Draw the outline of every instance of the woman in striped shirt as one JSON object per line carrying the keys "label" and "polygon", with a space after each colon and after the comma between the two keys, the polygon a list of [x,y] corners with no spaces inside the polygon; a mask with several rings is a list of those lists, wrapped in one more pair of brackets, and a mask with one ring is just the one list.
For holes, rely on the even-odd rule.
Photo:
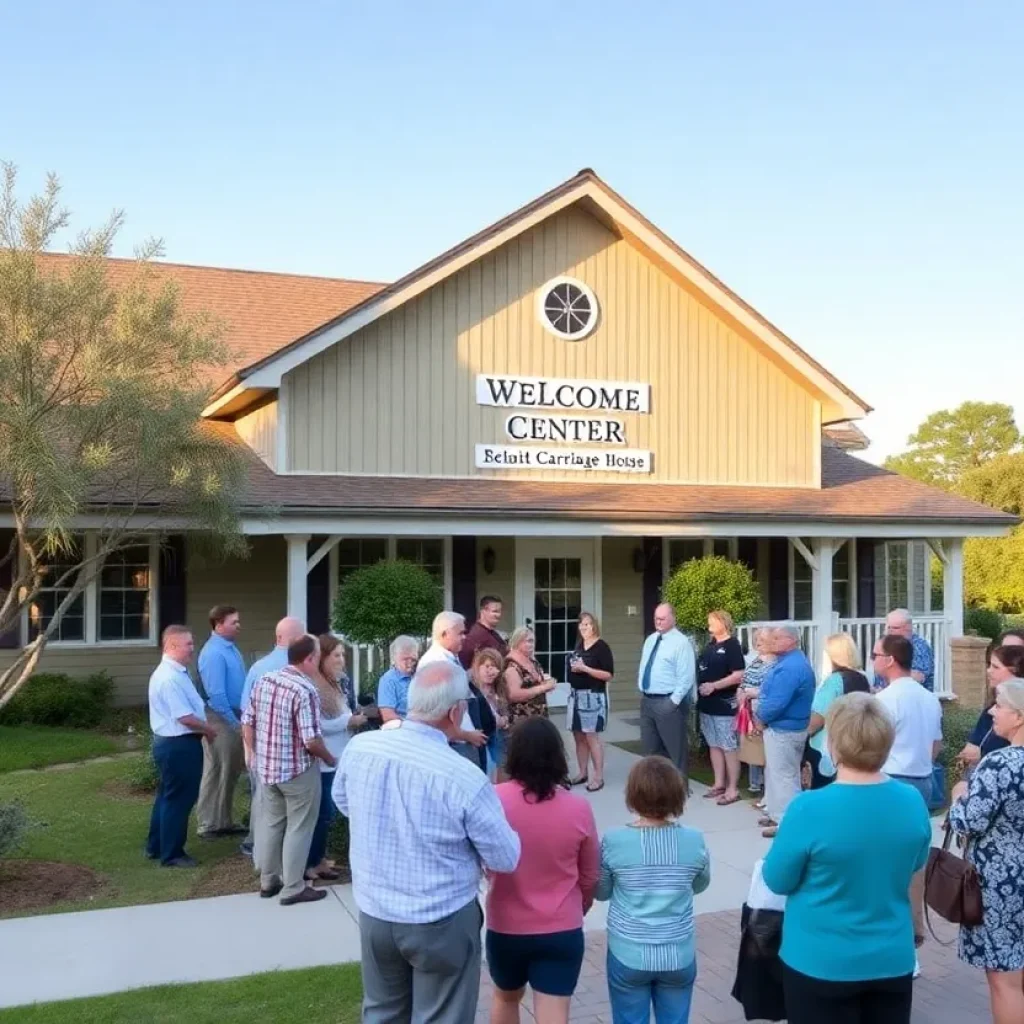
{"label": "woman in striped shirt", "polygon": [[644,758],[634,765],[627,780],[626,805],[637,816],[630,825],[609,831],[602,840],[600,881],[594,898],[609,901],[607,975],[614,1024],[649,1024],[652,1003],[656,1024],[687,1024],[696,972],[693,897],[710,884],[710,860],[702,833],[678,823],[687,797],[684,781],[670,761],[657,756]]}

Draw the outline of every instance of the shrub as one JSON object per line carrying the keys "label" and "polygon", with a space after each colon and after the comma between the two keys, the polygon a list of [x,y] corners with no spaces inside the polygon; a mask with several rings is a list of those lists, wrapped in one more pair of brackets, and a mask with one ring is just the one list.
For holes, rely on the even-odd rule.
{"label": "shrub", "polygon": [[0,712],[0,724],[9,725],[27,724],[73,728],[94,728],[104,720],[113,701],[114,680],[104,671],[82,679],[76,679],[64,674],[34,674]]}
{"label": "shrub", "polygon": [[349,820],[342,814],[338,813],[333,820],[328,833],[327,852],[339,867],[343,867],[347,870],[349,866]]}
{"label": "shrub", "polygon": [[352,573],[340,587],[333,611],[333,627],[351,642],[372,645],[382,648],[398,635],[429,636],[433,619],[442,609],[441,595],[436,581],[421,567],[407,561],[378,562]]}
{"label": "shrub", "polygon": [[124,761],[123,780],[131,791],[139,793],[150,793],[155,792],[159,779],[158,770],[151,749],[147,749],[140,756],[128,758]]}
{"label": "shrub", "polygon": [[19,846],[30,827],[30,822],[21,804],[17,802],[0,803],[0,858],[7,856]]}
{"label": "shrub", "polygon": [[719,609],[727,611],[738,624],[748,621],[755,616],[760,604],[760,590],[750,570],[743,564],[717,555],[686,562],[675,571],[664,584],[662,596],[674,609],[678,624],[684,631],[700,634],[706,633],[708,612]]}
{"label": "shrub", "polygon": [[998,612],[989,608],[979,607],[966,609],[964,624],[965,631],[975,633],[979,636],[986,637],[993,640],[999,636],[1003,629],[1003,616]]}
{"label": "shrub", "polygon": [[947,791],[959,781],[962,774],[956,759],[966,743],[978,717],[979,709],[963,707],[953,702],[948,702],[943,705],[943,747],[937,761],[945,768]]}

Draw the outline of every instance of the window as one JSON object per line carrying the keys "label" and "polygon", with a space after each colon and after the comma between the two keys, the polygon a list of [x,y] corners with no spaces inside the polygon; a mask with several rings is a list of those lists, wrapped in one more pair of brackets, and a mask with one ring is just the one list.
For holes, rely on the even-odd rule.
{"label": "window", "polygon": [[388,555],[388,538],[351,538],[340,541],[337,546],[338,556],[338,581],[342,581],[354,571],[387,559]]}
{"label": "window", "polygon": [[852,541],[845,541],[834,554],[833,563],[832,608],[841,618],[852,618],[851,597],[851,553]]}
{"label": "window", "polygon": [[99,583],[99,621],[98,640],[103,641],[136,641],[149,639],[151,631],[151,552],[148,544],[126,548],[113,554],[107,559],[101,572]]}
{"label": "window", "polygon": [[417,538],[399,538],[396,542],[396,558],[411,562],[424,568],[435,580],[440,588],[444,588],[444,570],[445,566],[444,549],[444,541],[440,538],[421,539]]}
{"label": "window", "polygon": [[902,608],[909,608],[909,564],[908,551],[909,545],[905,543],[886,544],[886,573],[887,609]]}
{"label": "window", "polygon": [[[34,640],[47,629],[61,604],[71,591],[76,578],[73,570],[80,560],[84,547],[84,537],[74,537],[72,550],[55,555],[53,561],[47,564],[42,588],[28,609],[28,640]],[[58,625],[50,637],[50,642],[81,642],[86,639],[85,616],[85,594],[81,593],[64,612]]]}
{"label": "window", "polygon": [[[801,553],[791,543],[790,548],[793,571],[792,576],[792,597],[791,618],[800,621],[810,620],[813,616],[813,580],[812,569]],[[805,545],[810,548],[811,544],[810,540],[804,540]]]}
{"label": "window", "polygon": [[572,278],[560,277],[548,281],[538,292],[538,316],[545,329],[558,337],[568,340],[580,340],[589,335],[596,325],[598,316],[598,304],[593,292],[583,283]]}
{"label": "window", "polygon": [[666,545],[666,554],[665,575],[670,575],[685,562],[713,555],[737,560],[738,542],[735,538],[687,538],[685,539],[669,539]]}

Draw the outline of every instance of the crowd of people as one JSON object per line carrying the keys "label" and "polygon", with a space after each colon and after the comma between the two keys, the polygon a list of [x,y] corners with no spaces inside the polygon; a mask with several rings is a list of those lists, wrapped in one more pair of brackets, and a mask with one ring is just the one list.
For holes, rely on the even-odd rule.
{"label": "crowd of people", "polygon": [[[345,670],[344,649],[332,633],[313,638],[295,618],[278,623],[273,651],[246,671],[236,643],[240,613],[227,605],[213,609],[198,666],[205,701],[189,675],[195,642],[186,626],[168,626],[149,690],[153,751],[160,775],[146,851],[167,868],[194,866],[185,848],[189,814],[198,803],[199,837],[248,834],[242,845],[260,872],[260,895],[287,906],[320,900],[339,873],[326,852],[331,819],[339,811],[348,817],[353,894],[360,910],[365,1022],[471,1021],[476,1011],[483,950],[494,986],[491,1021],[512,1024],[529,985],[538,1022],[566,1022],[584,958],[583,918],[596,901],[608,901],[608,989],[615,1023],[687,1021],[696,972],[693,900],[710,882],[711,862],[702,834],[680,823],[687,800],[691,710],[710,753],[714,779],[705,797],[724,807],[739,800],[741,764],[748,761],[750,788],[764,787],[763,833],[774,841],[762,867],[765,884],[787,898],[781,953],[789,1024],[833,1019],[909,1024],[917,946],[925,941],[924,874],[932,834],[927,804],[942,736],[942,708],[929,686],[933,662],[904,612],[895,612],[873,649],[870,680],[851,637],[837,633],[825,645],[833,671],[819,684],[791,626],[760,630],[746,655],[727,612],[712,611],[702,652],[677,628],[671,605],[658,605],[637,671],[644,755],[630,770],[624,801],[632,821],[599,837],[591,803],[573,788],[602,789],[613,655],[592,613],[580,615],[578,643],[566,663],[570,692],[565,722],[577,754],[573,771],[546,701],[556,681],[537,663],[531,629],[500,635],[501,601],[486,596],[471,627],[454,611],[438,614],[426,652],[408,635],[395,638],[373,708],[361,708]],[[960,933],[960,956],[988,973],[995,1024],[1024,1019],[1024,638],[1008,633],[992,653],[988,674],[994,697],[961,754],[966,779],[954,789],[949,826],[963,836],[982,883],[986,919]],[[253,795],[249,830],[231,818],[235,784],[245,772]],[[478,894],[488,882],[485,915]]]}

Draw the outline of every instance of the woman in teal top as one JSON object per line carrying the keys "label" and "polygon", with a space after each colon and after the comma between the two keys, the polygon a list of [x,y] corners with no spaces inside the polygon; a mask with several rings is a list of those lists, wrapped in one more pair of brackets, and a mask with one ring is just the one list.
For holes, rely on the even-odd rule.
{"label": "woman in teal top", "polygon": [[[909,895],[912,876],[926,864],[932,837],[930,816],[919,792],[880,773],[894,741],[894,728],[883,706],[871,694],[855,693],[836,699],[827,716],[829,749],[838,771],[834,785],[801,794],[791,804],[763,866],[763,879],[772,892],[788,896],[783,923],[781,955],[789,1024],[818,1024],[835,1019],[871,1024],[910,1024],[915,950]],[[860,1016],[852,1016],[849,1007],[856,1006]]]}
{"label": "woman in teal top", "polygon": [[653,1004],[656,1024],[687,1024],[696,972],[693,896],[710,885],[710,860],[702,833],[677,823],[685,804],[685,783],[674,766],[664,757],[646,757],[633,766],[627,781],[626,805],[637,816],[631,825],[609,831],[602,840],[600,881],[594,899],[610,901],[607,923],[607,972],[613,1024],[648,1024]]}
{"label": "woman in teal top", "polygon": [[849,634],[842,632],[827,637],[825,644],[825,651],[834,670],[819,686],[814,697],[808,732],[809,739],[806,755],[812,771],[812,789],[819,789],[832,782],[835,775],[835,767],[828,756],[825,718],[833,703],[840,697],[852,692],[870,692],[870,684],[861,671],[862,663],[856,643]]}

